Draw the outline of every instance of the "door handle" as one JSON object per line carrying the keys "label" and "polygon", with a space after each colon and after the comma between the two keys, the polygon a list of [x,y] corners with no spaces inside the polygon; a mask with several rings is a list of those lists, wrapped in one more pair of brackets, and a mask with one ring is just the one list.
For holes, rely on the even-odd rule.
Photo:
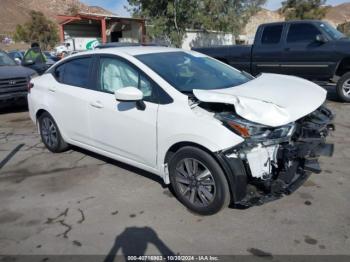
{"label": "door handle", "polygon": [[49,91],[52,92],[56,92],[56,89],[51,87],[49,87]]}
{"label": "door handle", "polygon": [[97,101],[95,102],[91,102],[90,104],[91,106],[99,109],[103,108],[103,106],[101,102]]}
{"label": "door handle", "polygon": [[291,48],[289,47],[287,47],[283,50],[288,51],[290,51]]}

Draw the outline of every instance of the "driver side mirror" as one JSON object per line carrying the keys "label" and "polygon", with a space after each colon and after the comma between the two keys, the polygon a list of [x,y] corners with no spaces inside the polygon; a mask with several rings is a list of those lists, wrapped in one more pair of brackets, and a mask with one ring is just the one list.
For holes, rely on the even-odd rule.
{"label": "driver side mirror", "polygon": [[130,102],[136,102],[136,105],[137,109],[144,111],[146,106],[145,103],[142,101],[143,97],[143,93],[138,88],[134,87],[130,86],[132,87],[127,87],[121,88],[115,91],[115,97],[117,101]]}
{"label": "driver side mirror", "polygon": [[115,96],[116,100],[121,101],[130,102],[135,101],[133,102],[139,101],[143,99],[143,94],[138,88],[134,87],[123,87],[125,88],[121,88],[115,91]]}
{"label": "driver side mirror", "polygon": [[317,35],[316,36],[316,40],[315,38],[316,42],[322,43],[326,43],[328,40],[324,35],[320,34],[319,34]]}

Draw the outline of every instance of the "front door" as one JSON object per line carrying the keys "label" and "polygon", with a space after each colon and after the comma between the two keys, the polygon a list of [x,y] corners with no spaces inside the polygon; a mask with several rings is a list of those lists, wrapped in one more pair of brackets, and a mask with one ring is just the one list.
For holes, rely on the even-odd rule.
{"label": "front door", "polygon": [[[147,77],[137,68],[127,61],[118,56],[100,56],[96,83],[97,90],[90,104],[89,111],[91,123],[91,130],[95,145],[99,149],[123,158],[138,162],[147,166],[152,167],[156,167],[157,145],[157,125],[158,103],[158,94],[155,87],[155,83]],[[136,102],[121,102],[116,100],[114,93],[117,89],[130,86],[137,87],[143,92],[144,96],[142,103],[144,103],[144,108],[138,106]]]}

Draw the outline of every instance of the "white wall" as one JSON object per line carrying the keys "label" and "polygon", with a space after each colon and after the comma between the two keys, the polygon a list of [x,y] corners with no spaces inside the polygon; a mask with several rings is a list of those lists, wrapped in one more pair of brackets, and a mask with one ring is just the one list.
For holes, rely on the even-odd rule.
{"label": "white wall", "polygon": [[188,31],[185,36],[183,41],[182,48],[190,50],[191,48],[200,47],[205,47],[221,45],[234,45],[235,43],[235,38],[233,34],[217,32],[210,32],[192,31]]}

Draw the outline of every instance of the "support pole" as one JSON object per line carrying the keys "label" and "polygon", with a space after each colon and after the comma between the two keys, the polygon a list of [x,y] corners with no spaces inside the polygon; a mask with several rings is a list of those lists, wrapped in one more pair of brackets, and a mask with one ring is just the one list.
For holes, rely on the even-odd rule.
{"label": "support pole", "polygon": [[101,25],[102,37],[102,43],[104,43],[104,45],[107,41],[106,28],[106,20],[104,17],[101,21]]}
{"label": "support pole", "polygon": [[64,29],[62,24],[59,25],[59,30],[60,42],[63,43],[65,39],[64,38]]}

